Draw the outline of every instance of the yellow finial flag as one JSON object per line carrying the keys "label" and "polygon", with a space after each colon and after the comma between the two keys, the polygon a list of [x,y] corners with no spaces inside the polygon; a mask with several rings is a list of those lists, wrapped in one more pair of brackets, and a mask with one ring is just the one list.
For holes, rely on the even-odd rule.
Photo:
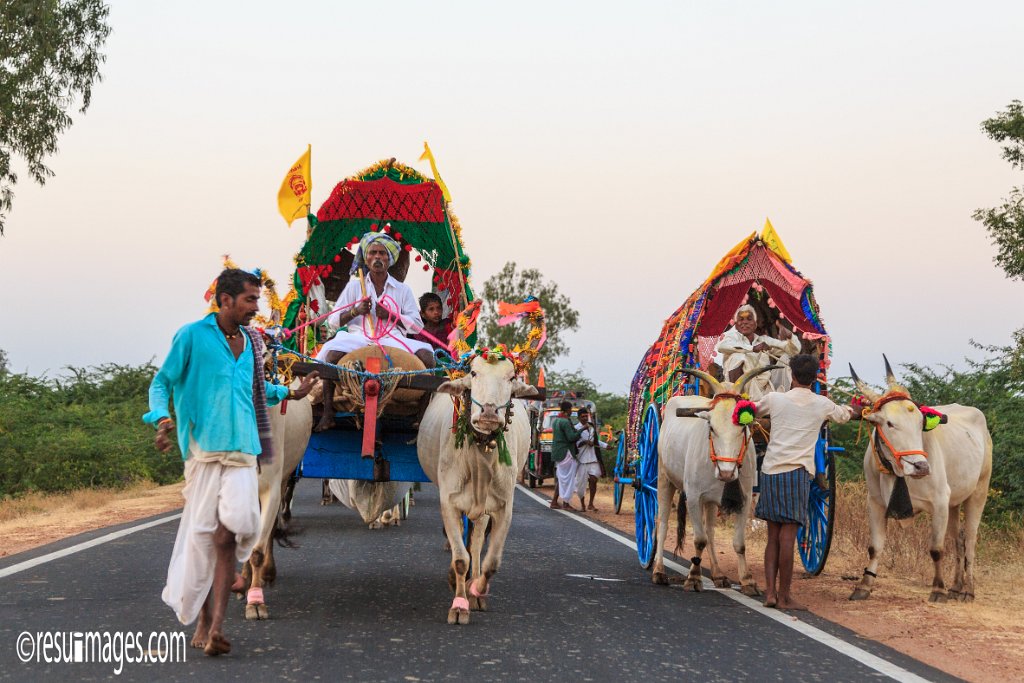
{"label": "yellow finial flag", "polygon": [[765,225],[761,235],[761,240],[777,255],[787,263],[791,263],[791,257],[769,219],[766,218]]}
{"label": "yellow finial flag", "polygon": [[451,196],[445,184],[441,178],[438,172],[435,159],[431,151],[427,142],[425,140],[424,145],[424,153],[419,157],[419,161],[428,160],[431,167],[434,179],[442,191],[444,197],[446,202],[451,202]]}
{"label": "yellow finial flag", "polygon": [[285,176],[278,193],[278,204],[281,215],[290,226],[295,219],[305,215],[311,204],[311,144],[306,151],[291,167]]}

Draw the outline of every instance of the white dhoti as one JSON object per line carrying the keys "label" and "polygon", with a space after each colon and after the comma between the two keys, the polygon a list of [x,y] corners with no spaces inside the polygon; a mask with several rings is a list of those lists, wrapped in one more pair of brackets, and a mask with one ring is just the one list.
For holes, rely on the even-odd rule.
{"label": "white dhoti", "polygon": [[[343,355],[364,347],[376,345],[373,341],[366,337],[363,333],[340,330],[333,338],[325,343],[317,354],[316,359],[325,362],[328,352],[333,351],[340,351]],[[398,348],[415,353],[421,350],[425,350],[433,353],[433,347],[428,343],[408,338],[394,331],[391,335],[380,340],[383,346]]]}
{"label": "white dhoti", "polygon": [[578,462],[571,453],[567,453],[563,460],[557,463],[556,470],[556,476],[559,496],[565,503],[569,502],[576,489],[576,481]]}
{"label": "white dhoti", "polygon": [[594,460],[586,463],[580,462],[577,467],[575,491],[582,501],[585,492],[588,490],[589,477],[601,478],[601,469],[597,461]]}
{"label": "white dhoti", "polygon": [[168,569],[167,581],[162,594],[163,601],[172,608],[182,624],[190,624],[196,619],[212,587],[216,562],[214,535],[219,523],[235,534],[237,562],[247,561],[259,537],[260,519],[258,478],[255,456],[231,452],[213,460],[203,461],[191,456],[185,462],[185,486],[182,493],[185,503]]}

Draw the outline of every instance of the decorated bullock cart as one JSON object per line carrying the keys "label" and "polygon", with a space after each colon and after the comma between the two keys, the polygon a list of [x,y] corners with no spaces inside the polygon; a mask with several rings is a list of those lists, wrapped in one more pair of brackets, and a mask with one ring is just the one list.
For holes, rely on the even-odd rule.
{"label": "decorated bullock cart", "polygon": [[[791,265],[791,259],[769,223],[760,237],[755,232],[734,247],[718,264],[709,276],[665,322],[660,334],[641,361],[630,388],[628,424],[620,441],[615,473],[617,509],[620,504],[626,484],[634,488],[635,532],[639,562],[648,569],[660,549],[656,547],[658,508],[658,440],[665,404],[674,396],[696,394],[710,395],[705,381],[682,371],[691,367],[715,375],[714,349],[730,325],[737,308],[747,302],[756,308],[761,327],[769,335],[783,325],[801,340],[802,352],[818,354],[821,360],[816,391],[827,396],[826,374],[830,364],[830,340],[819,314],[810,281]],[[830,446],[827,424],[820,431],[816,449],[816,477],[810,488],[809,525],[797,534],[800,557],[809,574],[821,573],[829,553],[835,512],[835,453],[843,449]],[[756,466],[748,460],[747,467]]]}

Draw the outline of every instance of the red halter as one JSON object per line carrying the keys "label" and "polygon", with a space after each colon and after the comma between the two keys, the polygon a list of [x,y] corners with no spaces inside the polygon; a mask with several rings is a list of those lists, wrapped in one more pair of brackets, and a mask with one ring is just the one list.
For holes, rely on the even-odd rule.
{"label": "red halter", "polygon": [[[909,455],[920,455],[927,459],[929,454],[923,450],[897,450],[885,435],[880,424],[875,424],[875,433],[890,451],[898,466],[902,467],[901,459]],[[887,403],[901,400],[912,401],[907,393],[892,391],[879,398],[870,409],[864,410],[864,415],[871,413],[878,412],[881,407]],[[896,473],[882,458],[874,438],[871,442],[872,451],[875,455],[879,471],[883,473],[894,474]]]}
{"label": "red halter", "polygon": [[[743,427],[744,436],[740,450],[736,457],[727,457],[719,456],[716,452],[713,437],[709,427],[709,433],[710,459],[713,464],[720,462],[732,462],[737,463],[738,468],[742,466],[747,446],[748,438],[747,427]],[[742,400],[744,397],[739,394],[733,393],[720,393],[713,398],[709,406],[709,410],[715,406],[721,399],[727,399]]]}

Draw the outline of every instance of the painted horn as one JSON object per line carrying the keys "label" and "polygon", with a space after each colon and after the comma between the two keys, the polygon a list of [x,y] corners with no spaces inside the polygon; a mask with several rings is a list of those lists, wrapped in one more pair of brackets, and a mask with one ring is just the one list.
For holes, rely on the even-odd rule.
{"label": "painted horn", "polygon": [[859,378],[852,366],[850,363],[849,367],[851,376],[858,391],[873,403],[879,399],[880,395],[876,392],[865,382]]}
{"label": "painted horn", "polygon": [[713,390],[713,394],[717,394],[723,390],[724,388],[721,383],[709,374],[696,368],[692,368],[684,367],[679,371],[691,375],[709,383]]}
{"label": "painted horn", "polygon": [[889,388],[892,389],[899,384],[894,374],[890,364],[885,354],[883,352],[883,358],[885,367],[886,375],[886,380]]}
{"label": "painted horn", "polygon": [[759,368],[755,368],[745,373],[735,382],[736,390],[737,392],[742,394],[746,384],[759,374],[779,368],[784,366],[778,364],[771,365],[765,366]]}

